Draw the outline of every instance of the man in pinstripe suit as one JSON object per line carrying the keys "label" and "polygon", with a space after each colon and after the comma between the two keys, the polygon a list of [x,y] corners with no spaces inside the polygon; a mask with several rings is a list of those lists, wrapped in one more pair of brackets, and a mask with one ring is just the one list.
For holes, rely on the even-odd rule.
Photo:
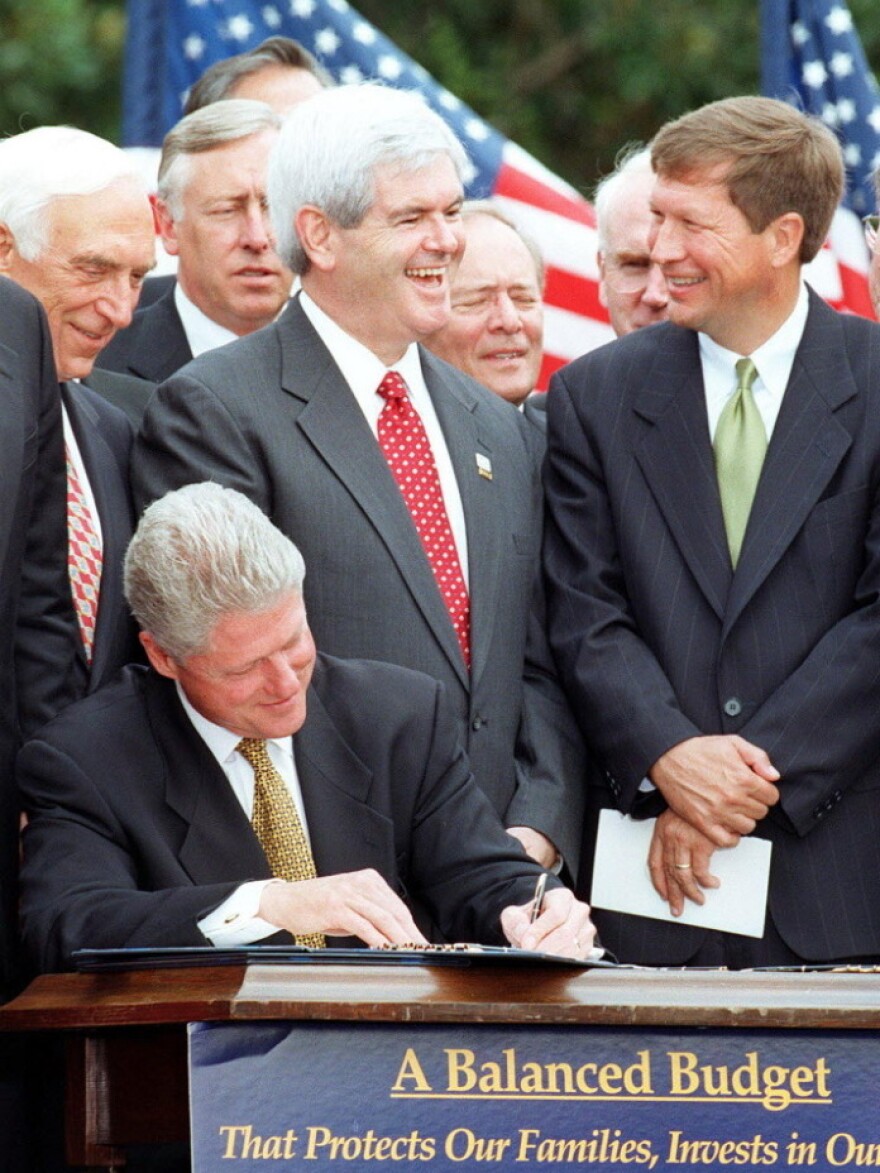
{"label": "man in pinstripe suit", "polygon": [[[766,928],[762,940],[597,910],[595,917],[604,944],[629,962],[745,966],[880,958],[880,343],[878,325],[834,313],[802,283],[801,268],[820,248],[841,193],[843,169],[837,140],[820,124],[771,99],[738,98],[712,104],[664,127],[653,143],[652,260],[663,268],[671,321],[635,333],[582,358],[559,374],[549,400],[546,561],[551,638],[572,704],[600,764],[592,804],[657,817],[648,860],[653,884],[675,915],[691,900],[711,899],[713,853],[751,833],[773,844]],[[730,482],[718,479],[713,452],[725,406],[735,395],[750,418],[760,415],[763,463],[738,538],[721,507]],[[750,358],[758,374],[751,388],[737,388],[735,368]],[[746,459],[737,448],[736,476]]]}

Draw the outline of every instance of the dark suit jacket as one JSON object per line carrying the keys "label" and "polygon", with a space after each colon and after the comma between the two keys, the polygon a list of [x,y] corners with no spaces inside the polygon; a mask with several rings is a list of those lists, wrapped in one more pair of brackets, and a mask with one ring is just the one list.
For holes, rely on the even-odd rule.
{"label": "dark suit jacket", "polygon": [[[173,683],[145,668],[129,668],[114,684],[66,711],[19,754],[19,781],[29,815],[22,875],[22,908],[25,943],[40,970],[68,967],[72,950],[82,947],[205,945],[196,923],[231,894],[241,882],[271,875],[265,855],[223,772],[183,712]],[[474,784],[440,685],[424,676],[385,664],[339,661],[319,656],[309,694],[307,722],[294,738],[294,751],[317,872],[322,875],[374,867],[399,894],[423,900],[443,931],[453,938],[502,944],[499,914],[506,905],[528,901],[541,871],[504,832],[488,802]]]}
{"label": "dark suit jacket", "polygon": [[135,430],[140,426],[147,403],[156,387],[156,383],[144,379],[114,371],[93,368],[92,372],[85,381],[88,386],[111,404],[123,411],[130,421]]}
{"label": "dark suit jacket", "polygon": [[74,698],[73,616],[70,609],[66,562],[66,519],[63,441],[58,390],[50,340],[43,313],[33,296],[0,276],[0,499],[4,503],[0,513],[0,1000],[12,987],[18,847],[18,801],[13,779],[13,762],[22,731],[30,732]]}
{"label": "dark suit jacket", "polygon": [[77,629],[78,696],[93,691],[112,678],[123,665],[141,658],[136,628],[123,594],[123,560],[135,526],[129,480],[129,465],[134,432],[128,417],[85,384],[62,383],[62,398],[78,443],[100,519],[103,542],[103,559],[98,612],[91,665],[87,664],[82,642]]}
{"label": "dark suit jacket", "polygon": [[153,304],[136,311],[130,325],[119,331],[97,357],[96,366],[102,369],[119,372],[157,383],[169,377],[193,358],[174,300],[174,285]]}
{"label": "dark suit jacket", "polygon": [[[426,381],[444,433],[460,489],[468,535],[471,612],[472,674],[468,677],[453,628],[405,503],[361,411],[332,358],[295,299],[275,325],[200,357],[157,391],[147,411],[133,457],[133,481],[138,508],[172,488],[209,479],[234,487],[255,501],[300,548],[309,571],[304,590],[309,619],[319,647],[334,655],[379,659],[427,672],[447,686],[475,776],[507,825],[524,824],[545,832],[574,866],[579,848],[584,778],[583,748],[552,670],[543,628],[531,607],[539,557],[540,489],[532,433],[518,411],[428,352],[421,352]],[[478,474],[477,453],[491,462],[491,480]]]}
{"label": "dark suit jacket", "polygon": [[[549,402],[546,564],[552,640],[575,710],[604,770],[597,794],[602,804],[632,810],[643,775],[666,750],[694,734],[737,733],[765,749],[782,775],[780,804],[756,831],[774,842],[768,910],[787,945],[806,959],[827,960],[880,952],[880,343],[880,327],[859,317],[839,315],[811,294],[809,315],[764,465],[737,570],[731,571],[710,444],[697,334],[665,323],[633,334],[577,360],[555,378]],[[699,930],[597,912],[603,943],[622,958],[649,962],[684,961],[700,944]]]}

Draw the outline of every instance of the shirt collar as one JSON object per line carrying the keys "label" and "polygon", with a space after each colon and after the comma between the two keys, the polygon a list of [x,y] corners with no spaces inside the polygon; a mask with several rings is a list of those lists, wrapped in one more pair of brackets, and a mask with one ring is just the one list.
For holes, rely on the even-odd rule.
{"label": "shirt collar", "polygon": [[235,333],[219,324],[209,317],[189,299],[183,290],[179,281],[176,281],[174,293],[175,305],[181,320],[189,345],[194,357],[232,341],[238,337]]}
{"label": "shirt collar", "polygon": [[367,347],[348,333],[324,311],[317,304],[304,290],[299,293],[300,305],[324,344],[330,352],[346,382],[360,403],[374,396],[381,381],[389,369],[397,371],[412,389],[424,382],[419,349],[415,342],[411,343],[402,357],[389,368]]}
{"label": "shirt collar", "polygon": [[[242,738],[237,734],[211,721],[195,709],[189,700],[179,682],[175,681],[176,690],[184,710],[197,732],[219,764],[224,766],[233,760],[236,747]],[[292,757],[292,738],[288,736],[283,738],[265,739],[270,743],[278,747],[280,751]]]}
{"label": "shirt collar", "polygon": [[701,358],[704,363],[715,367],[722,366],[732,372],[738,359],[742,357],[751,357],[755,364],[761,382],[774,398],[781,400],[789,381],[795,355],[802,339],[809,310],[809,298],[806,284],[802,280],[795,306],[791,314],[773,335],[749,356],[740,355],[721,346],[703,332],[698,334]]}

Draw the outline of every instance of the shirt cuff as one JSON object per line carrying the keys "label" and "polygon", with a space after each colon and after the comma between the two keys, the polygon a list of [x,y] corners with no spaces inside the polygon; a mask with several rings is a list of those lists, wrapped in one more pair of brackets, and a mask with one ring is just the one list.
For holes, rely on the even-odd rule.
{"label": "shirt cuff", "polygon": [[197,923],[202,934],[216,947],[220,948],[253,943],[278,932],[280,928],[257,916],[263,891],[268,884],[280,881],[274,879],[245,882],[238,888],[219,906]]}

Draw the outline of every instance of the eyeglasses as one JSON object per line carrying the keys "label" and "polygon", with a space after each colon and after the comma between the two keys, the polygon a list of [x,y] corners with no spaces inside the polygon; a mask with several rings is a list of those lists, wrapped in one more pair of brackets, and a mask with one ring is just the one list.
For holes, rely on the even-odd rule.
{"label": "eyeglasses", "polygon": [[880,215],[876,214],[863,216],[862,221],[866,242],[871,252],[878,252],[878,232],[880,232]]}

